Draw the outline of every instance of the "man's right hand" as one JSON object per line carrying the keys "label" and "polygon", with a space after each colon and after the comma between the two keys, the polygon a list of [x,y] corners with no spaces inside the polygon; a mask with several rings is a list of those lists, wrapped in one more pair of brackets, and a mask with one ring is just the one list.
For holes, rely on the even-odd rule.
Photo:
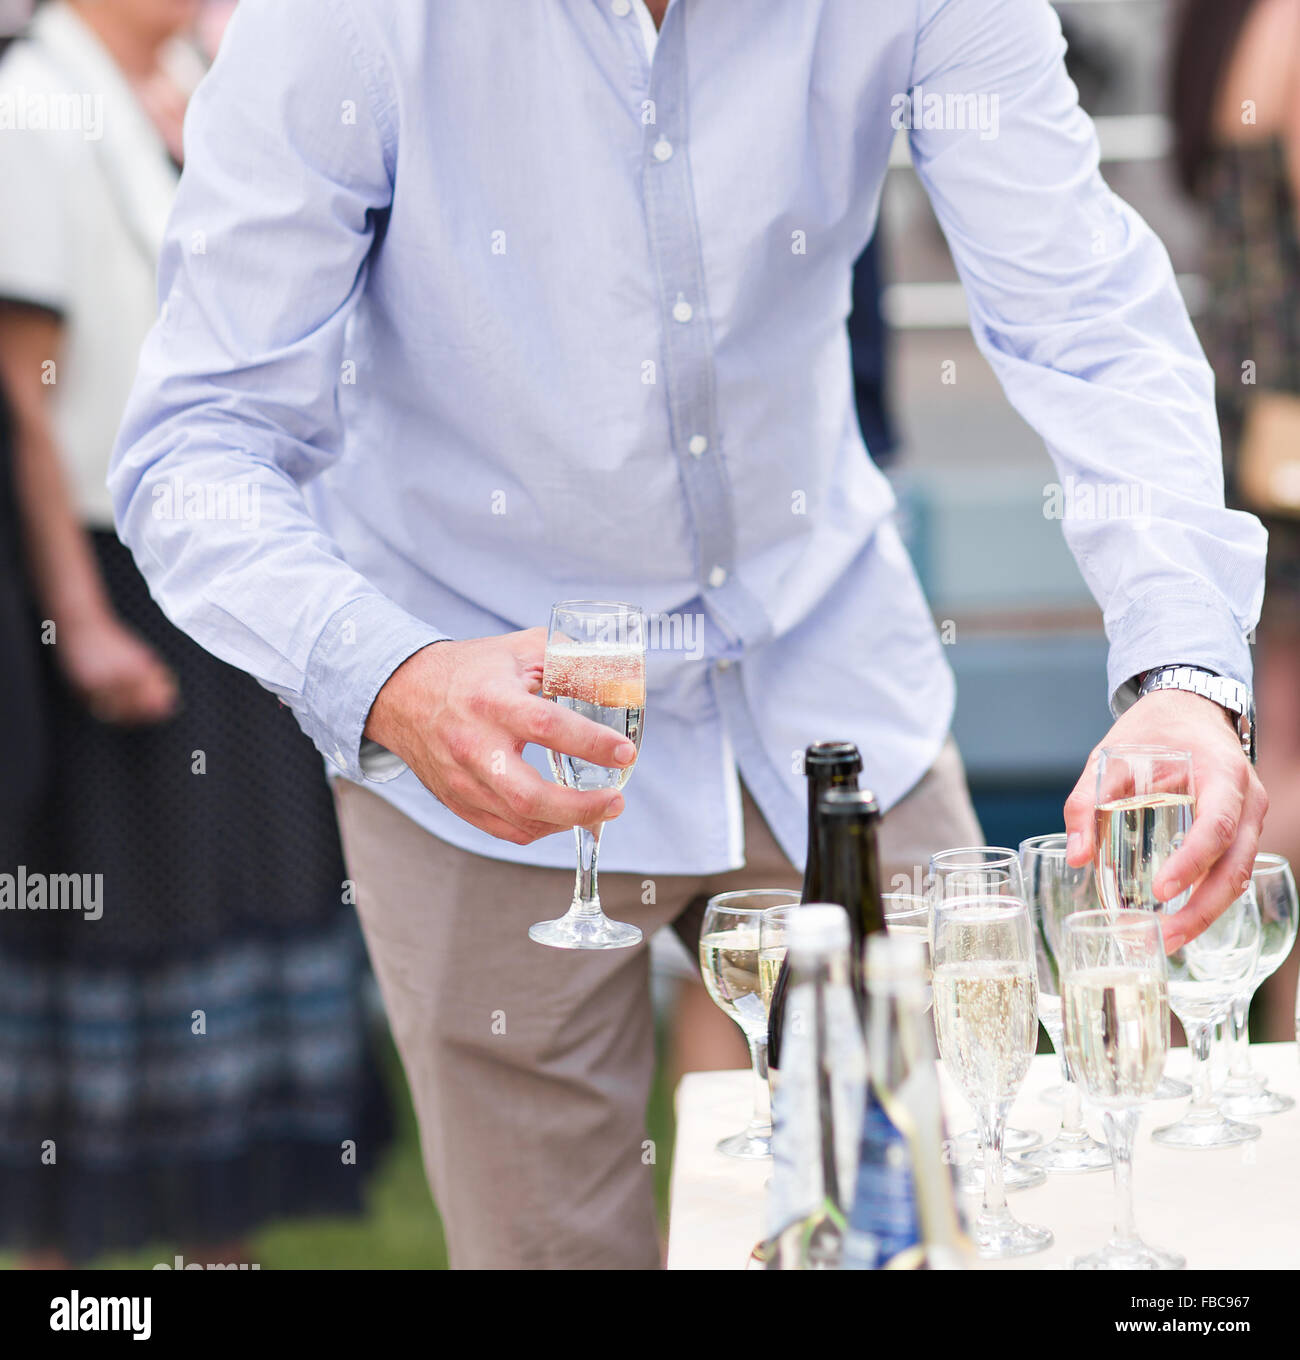
{"label": "man's right hand", "polygon": [[521,846],[575,825],[595,826],[620,814],[625,803],[618,791],[576,792],[545,780],[521,756],[529,742],[601,765],[621,768],[634,763],[634,745],[612,730],[540,698],[547,630],[537,628],[496,637],[435,643],[412,655],[391,675],[373,702],[364,734],[401,758],[433,794],[457,816],[494,836]]}

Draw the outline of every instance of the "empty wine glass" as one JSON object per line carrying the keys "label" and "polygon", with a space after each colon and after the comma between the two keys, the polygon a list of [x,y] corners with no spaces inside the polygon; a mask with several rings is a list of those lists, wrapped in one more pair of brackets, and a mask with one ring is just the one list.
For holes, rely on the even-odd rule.
{"label": "empty wine glass", "polygon": [[1116,1196],[1115,1227],[1105,1248],[1070,1262],[1075,1269],[1177,1269],[1186,1264],[1183,1257],[1147,1246],[1138,1235],[1133,1214],[1132,1157],[1140,1106],[1154,1097],[1169,1048],[1169,1015],[1165,951],[1159,918],[1150,912],[1100,910],[1074,913],[1065,920],[1060,961],[1064,1011],[1064,1037],[1070,1070],[1092,1103],[1101,1109],[1112,1158]]}
{"label": "empty wine glass", "polygon": [[[549,627],[541,695],[563,708],[618,731],[640,751],[645,699],[645,618],[641,609],[629,604],[592,601],[567,601],[553,606]],[[601,949],[636,946],[643,934],[636,925],[609,920],[602,912],[597,887],[597,858],[602,829],[574,827],[578,862],[573,902],[565,916],[531,925],[529,937],[540,944],[566,949]],[[566,788],[584,791],[624,787],[633,767],[604,767],[561,752],[547,751],[553,778]]]}
{"label": "empty wine glass", "polygon": [[[1190,888],[1164,904],[1158,904],[1151,886],[1168,859],[1180,846],[1195,816],[1195,788],[1191,753],[1161,746],[1118,745],[1102,749],[1098,765],[1095,821],[1097,885],[1102,904],[1113,910],[1179,910],[1190,897]],[[1176,1099],[1192,1094],[1190,1085],[1165,1075],[1153,1098]]]}
{"label": "empty wine glass", "polygon": [[945,1067],[977,1114],[985,1170],[983,1202],[969,1229],[981,1257],[1003,1258],[1035,1253],[1050,1245],[1054,1237],[1048,1229],[1018,1222],[1007,1209],[1003,1183],[1003,1137],[1007,1113],[1026,1076],[1037,1045],[1037,979],[1028,909],[1022,901],[1008,897],[964,897],[936,902],[933,929],[933,1002],[938,1047]]}
{"label": "empty wine glass", "polygon": [[699,949],[701,972],[711,999],[740,1027],[748,1046],[754,1079],[752,1116],[745,1130],[719,1141],[717,1150],[729,1156],[752,1159],[770,1156],[772,1132],[767,1074],[767,1009],[781,958],[776,959],[769,986],[764,987],[764,968],[760,961],[762,920],[766,909],[796,906],[800,894],[775,888],[725,892],[709,899],[702,922]]}
{"label": "empty wine glass", "polygon": [[1232,1119],[1250,1119],[1263,1115],[1282,1113],[1295,1107],[1294,1098],[1274,1092],[1252,1068],[1247,1020],[1254,993],[1266,978],[1274,973],[1289,954],[1297,935],[1297,887],[1288,861],[1278,854],[1262,853],[1255,857],[1251,886],[1261,918],[1261,949],[1254,977],[1235,999],[1228,1023],[1230,1068],[1219,1099],[1220,1109]]}
{"label": "empty wine glass", "polygon": [[[953,848],[931,855],[927,891],[931,906],[940,901],[961,896],[1007,896],[1024,900],[1023,876],[1017,852],[1007,847],[978,846]],[[1003,1171],[1005,1189],[1009,1191],[1031,1188],[1043,1183],[1046,1174],[1042,1170],[1005,1157]],[[983,1191],[983,1157],[977,1155],[957,1168],[956,1181],[959,1189],[973,1194]],[[1037,1147],[1044,1141],[1037,1132],[1010,1127],[1005,1130],[1004,1153],[1020,1153]],[[956,1135],[954,1142],[964,1153],[979,1152],[978,1130],[968,1129]]]}
{"label": "empty wine glass", "polygon": [[1066,862],[1066,834],[1060,833],[1032,837],[1021,843],[1020,852],[1027,901],[1034,926],[1038,980],[1039,1017],[1057,1055],[1064,1085],[1061,1126],[1058,1136],[1044,1146],[1023,1154],[1022,1161],[1051,1173],[1076,1173],[1103,1170],[1111,1165],[1108,1148],[1091,1137],[1083,1126],[1080,1091],[1072,1078],[1065,1058],[1058,962],[1063,921],[1077,911],[1097,909],[1094,871],[1091,865],[1076,869]]}
{"label": "empty wine glass", "polygon": [[1194,1064],[1194,1094],[1190,1110],[1179,1120],[1156,1130],[1152,1136],[1155,1142],[1180,1148],[1209,1148],[1230,1146],[1260,1137],[1260,1126],[1227,1119],[1214,1099],[1209,1047],[1213,1024],[1229,1015],[1235,997],[1253,981],[1259,956],[1261,935],[1260,912],[1250,887],[1215,922],[1167,956],[1169,1005],[1183,1025]]}

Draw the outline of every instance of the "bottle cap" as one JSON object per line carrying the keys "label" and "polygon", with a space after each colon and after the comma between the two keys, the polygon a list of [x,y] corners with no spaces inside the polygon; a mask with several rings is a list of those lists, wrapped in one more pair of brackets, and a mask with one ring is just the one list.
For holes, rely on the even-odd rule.
{"label": "bottle cap", "polygon": [[866,790],[838,789],[829,789],[817,799],[817,810],[820,815],[829,816],[858,818],[867,817],[878,817],[880,813],[879,805],[874,794]]}
{"label": "bottle cap", "polygon": [[844,908],[836,904],[809,903],[792,912],[786,924],[787,949],[791,956],[821,956],[848,949],[850,942],[849,920]]}
{"label": "bottle cap", "polygon": [[851,742],[838,741],[836,742],[818,742],[807,747],[804,756],[805,772],[818,771],[835,768],[847,768],[860,773],[862,766],[861,756],[855,744]]}

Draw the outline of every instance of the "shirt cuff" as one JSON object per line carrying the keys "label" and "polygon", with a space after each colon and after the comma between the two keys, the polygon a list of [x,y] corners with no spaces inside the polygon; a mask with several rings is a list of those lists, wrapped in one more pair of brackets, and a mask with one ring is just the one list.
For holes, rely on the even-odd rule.
{"label": "shirt cuff", "polygon": [[340,774],[356,782],[385,782],[405,771],[405,763],[377,743],[363,740],[363,731],[374,699],[393,672],[416,651],[449,637],[420,620],[383,595],[371,595],[349,602],[333,614],[312,648],[299,713],[302,726],[324,756],[332,774]]}
{"label": "shirt cuff", "polygon": [[1135,601],[1114,621],[1107,620],[1107,632],[1110,642],[1108,673],[1111,712],[1118,718],[1137,698],[1137,676],[1163,665],[1181,664],[1201,667],[1251,687],[1253,670],[1247,636],[1226,601],[1211,590],[1203,588],[1195,592],[1150,591]]}

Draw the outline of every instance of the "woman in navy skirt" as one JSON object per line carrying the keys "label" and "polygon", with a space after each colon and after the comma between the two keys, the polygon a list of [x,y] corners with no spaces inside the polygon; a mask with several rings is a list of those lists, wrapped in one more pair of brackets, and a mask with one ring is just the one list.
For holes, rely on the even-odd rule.
{"label": "woman in navy skirt", "polygon": [[153,252],[176,180],[184,97],[197,72],[191,56],[170,40],[196,7],[187,0],[54,0],[0,59],[0,90],[53,99],[58,92],[103,91],[101,136],[62,126],[6,134],[0,173],[8,189],[0,215],[0,388],[9,411],[11,474],[0,489],[0,958],[0,1243],[39,1263],[88,1262],[107,1250],[164,1242],[201,1261],[232,1261],[255,1226],[283,1215],[355,1213],[388,1136],[388,1108],[368,1036],[363,994],[364,961],[321,761],[289,712],[247,676],[209,656],[165,620],[113,529],[103,479],[141,338],[153,317]]}

